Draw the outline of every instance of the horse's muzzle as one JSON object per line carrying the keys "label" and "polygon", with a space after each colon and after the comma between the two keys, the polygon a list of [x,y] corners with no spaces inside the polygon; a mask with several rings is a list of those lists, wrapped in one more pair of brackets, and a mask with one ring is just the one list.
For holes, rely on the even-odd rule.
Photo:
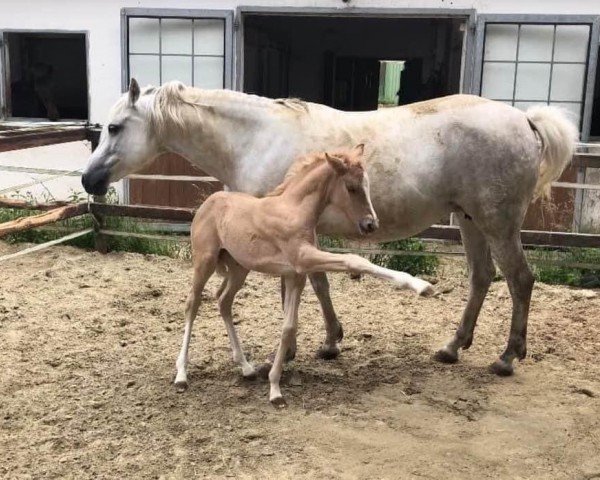
{"label": "horse's muzzle", "polygon": [[110,173],[108,168],[98,168],[82,174],[81,180],[86,193],[94,195],[106,195],[110,181]]}
{"label": "horse's muzzle", "polygon": [[379,226],[379,224],[378,219],[370,217],[366,217],[359,222],[359,226],[361,233],[366,234],[373,233]]}

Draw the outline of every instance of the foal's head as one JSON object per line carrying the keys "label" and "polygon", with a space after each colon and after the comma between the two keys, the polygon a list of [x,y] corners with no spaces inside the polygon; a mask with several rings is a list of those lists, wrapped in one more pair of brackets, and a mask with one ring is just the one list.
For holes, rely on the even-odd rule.
{"label": "foal's head", "polygon": [[324,153],[330,167],[332,167],[337,175],[332,187],[330,198],[330,204],[343,212],[350,222],[356,226],[361,234],[373,233],[378,227],[379,223],[371,201],[369,180],[362,157],[364,150],[364,145],[360,144],[350,150],[344,150],[333,153]]}

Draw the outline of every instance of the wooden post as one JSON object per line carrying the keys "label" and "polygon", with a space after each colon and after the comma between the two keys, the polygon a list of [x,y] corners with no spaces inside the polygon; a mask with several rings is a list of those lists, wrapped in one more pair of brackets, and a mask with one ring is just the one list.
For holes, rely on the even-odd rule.
{"label": "wooden post", "polygon": [[[99,214],[90,209],[90,213],[94,224],[93,226],[94,230],[94,242],[95,250],[103,254],[108,253],[108,244],[107,237],[100,232],[104,227],[104,215]],[[87,138],[91,143],[91,148],[92,152],[96,149],[99,143],[100,130],[97,125],[95,128],[87,128]],[[106,196],[99,196],[93,195],[93,203],[97,203],[106,204]]]}
{"label": "wooden post", "polygon": [[[108,251],[108,246],[107,237],[100,232],[104,227],[104,216],[95,212],[90,212],[94,225],[93,224],[94,232],[94,242],[95,250],[105,255]],[[105,196],[93,196],[93,201],[96,203],[106,203],[106,199]]]}

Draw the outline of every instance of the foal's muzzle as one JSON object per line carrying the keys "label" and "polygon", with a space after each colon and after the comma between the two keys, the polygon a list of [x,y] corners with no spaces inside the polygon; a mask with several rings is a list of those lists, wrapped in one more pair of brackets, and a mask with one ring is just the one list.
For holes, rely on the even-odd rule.
{"label": "foal's muzzle", "polygon": [[366,234],[373,233],[379,226],[379,224],[378,219],[370,217],[363,218],[359,223],[359,226],[361,233]]}
{"label": "foal's muzzle", "polygon": [[102,167],[91,170],[88,172],[83,174],[81,178],[82,184],[85,190],[88,194],[99,195],[106,195],[110,181],[110,173],[108,168]]}

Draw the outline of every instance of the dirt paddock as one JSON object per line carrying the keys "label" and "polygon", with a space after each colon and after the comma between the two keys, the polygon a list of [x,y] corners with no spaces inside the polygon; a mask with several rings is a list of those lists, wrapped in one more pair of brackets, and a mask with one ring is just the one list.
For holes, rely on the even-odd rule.
{"label": "dirt paddock", "polygon": [[[268,384],[262,381],[244,381],[230,358],[228,342],[212,296],[218,282],[212,279],[196,325],[191,351],[190,390],[178,395],[171,384],[183,326],[182,310],[191,275],[189,262],[134,254],[97,254],[63,246],[0,264],[0,476],[4,478],[378,478],[514,478],[600,479],[600,300],[595,291],[536,285],[530,318],[528,359],[517,365],[515,377],[498,379],[486,370],[505,344],[509,324],[510,302],[504,282],[494,282],[480,318],[473,347],[454,366],[435,364],[430,354],[452,334],[465,301],[467,281],[462,263],[445,264],[438,276],[441,295],[425,300],[372,279],[353,281],[345,275],[332,276],[332,295],[346,333],[340,358],[329,362],[313,358],[324,334],[316,296],[308,288],[302,301],[297,359],[287,367],[282,387],[290,407],[278,412],[267,402]],[[277,280],[253,274],[235,304],[242,342],[253,360],[262,361],[279,339],[281,319]],[[0,255],[15,248],[0,243]]]}

